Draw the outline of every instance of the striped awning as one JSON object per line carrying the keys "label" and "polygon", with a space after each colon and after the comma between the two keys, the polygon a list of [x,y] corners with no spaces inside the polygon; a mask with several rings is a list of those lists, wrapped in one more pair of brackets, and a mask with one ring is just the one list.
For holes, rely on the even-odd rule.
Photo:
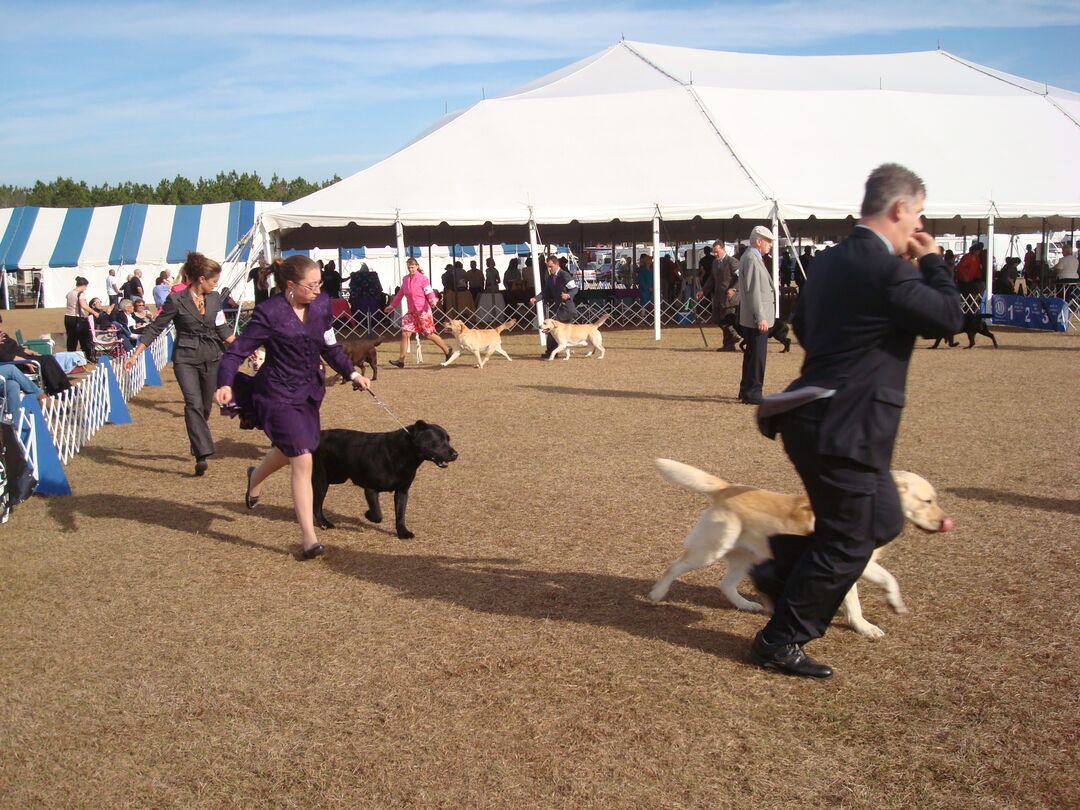
{"label": "striped awning", "polygon": [[[189,251],[196,250],[218,261],[223,260],[253,225],[258,214],[281,205],[274,202],[237,201],[217,204],[172,206],[137,204],[91,208],[56,209],[27,206],[0,210],[0,267],[6,270],[146,265],[150,267],[181,263]],[[251,246],[246,246],[238,259],[246,261]]]}

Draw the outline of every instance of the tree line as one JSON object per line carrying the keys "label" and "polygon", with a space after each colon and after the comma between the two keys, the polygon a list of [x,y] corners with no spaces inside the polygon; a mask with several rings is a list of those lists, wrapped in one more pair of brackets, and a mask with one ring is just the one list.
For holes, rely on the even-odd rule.
{"label": "tree line", "polygon": [[24,205],[56,208],[104,206],[134,203],[175,205],[219,203],[240,200],[254,200],[290,202],[341,180],[338,176],[314,184],[299,176],[290,180],[274,174],[267,183],[256,173],[219,172],[216,177],[192,180],[179,175],[172,179],[162,179],[155,185],[128,181],[116,184],[105,183],[92,186],[83,181],[60,177],[48,183],[38,180],[31,188],[0,184],[0,208],[15,207]]}

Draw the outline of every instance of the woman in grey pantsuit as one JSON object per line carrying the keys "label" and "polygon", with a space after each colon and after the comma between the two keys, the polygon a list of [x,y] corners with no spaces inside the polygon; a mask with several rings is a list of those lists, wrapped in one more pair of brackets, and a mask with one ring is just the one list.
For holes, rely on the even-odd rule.
{"label": "woman in grey pantsuit", "polygon": [[129,368],[134,364],[139,354],[171,324],[175,326],[175,346],[172,360],[176,378],[184,397],[184,416],[192,454],[196,458],[195,475],[202,476],[208,467],[207,459],[215,450],[208,423],[217,384],[217,373],[224,346],[236,339],[222,314],[220,296],[215,290],[221,273],[220,264],[196,252],[190,252],[181,269],[182,278],[188,285],[185,289],[169,295],[156,319],[145,328],[136,349],[124,364]]}

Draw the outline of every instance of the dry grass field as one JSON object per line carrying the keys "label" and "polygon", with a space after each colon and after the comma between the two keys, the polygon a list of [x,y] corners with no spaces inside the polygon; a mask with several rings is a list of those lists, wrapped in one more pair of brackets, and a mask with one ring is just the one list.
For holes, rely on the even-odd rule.
{"label": "dry grass field", "polygon": [[[865,615],[888,633],[876,642],[855,635],[840,621],[809,650],[838,670],[831,682],[808,682],[767,673],[747,664],[748,643],[764,619],[731,609],[715,587],[722,570],[701,571],[676,583],[666,604],[652,607],[642,598],[673,557],[704,503],[660,481],[651,460],[668,455],[748,484],[795,492],[799,482],[778,444],[757,435],[750,409],[735,402],[740,357],[704,350],[697,330],[672,330],[659,345],[645,332],[609,332],[607,359],[538,362],[535,337],[510,337],[511,364],[496,356],[482,372],[461,358],[456,366],[389,368],[385,351],[375,392],[407,422],[420,418],[444,425],[461,457],[449,469],[421,468],[409,505],[410,542],[363,520],[362,493],[349,485],[331,488],[326,511],[340,528],[322,533],[328,555],[304,564],[294,558],[297,536],[285,476],[269,482],[254,513],[243,509],[244,468],[265,451],[266,439],[216,415],[211,422],[220,447],[206,478],[193,478],[173,376],[132,401],[133,426],[107,426],[68,467],[73,497],[31,500],[0,531],[0,805],[7,807],[728,807],[977,808],[1080,807],[1080,686],[1075,653],[1080,627],[1079,338],[1000,330],[1001,348],[917,350],[896,462],[932,480],[958,529],[930,537],[908,527],[885,554],[912,612],[893,615],[874,586],[861,588]],[[323,425],[380,431],[397,427],[372,398],[341,385],[328,392]],[[796,374],[802,354],[770,345],[766,390],[779,390]]]}

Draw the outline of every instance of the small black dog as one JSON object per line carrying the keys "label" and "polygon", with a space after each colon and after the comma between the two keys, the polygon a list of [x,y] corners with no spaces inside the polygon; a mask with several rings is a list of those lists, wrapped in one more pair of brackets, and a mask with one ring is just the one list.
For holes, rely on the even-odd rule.
{"label": "small black dog", "polygon": [[[992,318],[992,314],[974,313],[964,313],[962,332],[966,334],[969,340],[969,345],[963,348],[971,349],[975,344],[975,336],[979,334],[990,338],[995,349],[999,345],[985,320]],[[937,349],[943,339],[938,337],[930,348]],[[951,348],[959,344],[950,336],[948,344]]]}
{"label": "small black dog", "polygon": [[380,523],[383,517],[379,502],[379,492],[394,492],[396,536],[404,540],[416,536],[404,525],[409,489],[421,464],[429,460],[442,469],[458,458],[458,453],[453,449],[447,432],[440,426],[417,421],[406,429],[385,433],[368,433],[343,429],[330,429],[321,432],[320,444],[313,456],[312,482],[314,499],[313,509],[316,526],[327,529],[335,527],[323,514],[323,503],[329,485],[343,483],[348,480],[363,488],[368,507],[365,517],[373,523]]}

